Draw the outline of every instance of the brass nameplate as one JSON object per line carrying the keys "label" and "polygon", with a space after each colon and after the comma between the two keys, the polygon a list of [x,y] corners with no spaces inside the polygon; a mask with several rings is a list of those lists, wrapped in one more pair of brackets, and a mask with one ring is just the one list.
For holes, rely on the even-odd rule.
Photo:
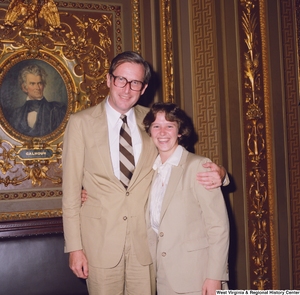
{"label": "brass nameplate", "polygon": [[53,150],[49,149],[21,149],[18,154],[18,157],[23,160],[28,160],[45,159],[51,159],[53,156]]}

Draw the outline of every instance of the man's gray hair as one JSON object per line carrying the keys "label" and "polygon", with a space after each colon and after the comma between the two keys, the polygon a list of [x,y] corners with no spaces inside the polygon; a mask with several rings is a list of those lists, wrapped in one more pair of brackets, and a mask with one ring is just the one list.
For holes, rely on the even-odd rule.
{"label": "man's gray hair", "polygon": [[41,81],[45,87],[46,85],[46,80],[47,74],[45,70],[41,67],[35,64],[33,64],[25,67],[21,70],[19,74],[18,81],[20,87],[22,90],[22,86],[26,81],[26,77],[28,74],[32,74],[36,76],[40,76],[41,77]]}

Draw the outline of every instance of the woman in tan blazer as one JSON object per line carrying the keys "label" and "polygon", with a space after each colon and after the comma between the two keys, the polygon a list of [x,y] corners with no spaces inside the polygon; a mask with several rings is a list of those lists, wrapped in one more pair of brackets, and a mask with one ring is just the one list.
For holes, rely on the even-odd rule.
{"label": "woman in tan blazer", "polygon": [[226,207],[220,188],[207,190],[197,182],[195,175],[206,170],[202,165],[210,159],[190,153],[183,147],[188,139],[191,131],[187,115],[174,104],[156,103],[152,107],[144,120],[145,128],[158,149],[159,154],[153,166],[154,172],[146,217],[150,249],[153,259],[156,263],[157,279],[157,289],[158,295],[188,294],[193,295],[197,294],[210,295],[215,294],[215,291],[222,288],[222,282],[228,280],[227,264],[229,241],[229,225]]}

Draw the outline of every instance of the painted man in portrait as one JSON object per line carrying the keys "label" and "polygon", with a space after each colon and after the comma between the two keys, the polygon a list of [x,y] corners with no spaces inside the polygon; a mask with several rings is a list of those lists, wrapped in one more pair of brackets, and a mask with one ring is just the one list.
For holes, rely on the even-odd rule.
{"label": "painted man in portrait", "polygon": [[48,101],[44,96],[44,91],[46,84],[46,79],[47,73],[43,68],[35,64],[31,64],[23,68],[19,73],[18,82],[23,92],[27,94],[26,102],[20,107],[13,109],[7,119],[12,127],[22,134],[33,137],[40,137],[49,134],[59,127],[63,120],[67,110],[67,106],[63,103],[56,101]]}

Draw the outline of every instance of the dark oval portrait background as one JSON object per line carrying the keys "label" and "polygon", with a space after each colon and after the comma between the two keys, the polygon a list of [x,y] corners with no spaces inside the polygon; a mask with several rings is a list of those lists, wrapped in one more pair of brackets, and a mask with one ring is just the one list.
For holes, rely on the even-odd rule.
{"label": "dark oval portrait background", "polygon": [[46,85],[44,91],[44,96],[49,102],[54,101],[60,102],[68,106],[68,99],[67,90],[64,82],[58,71],[51,65],[41,60],[33,59],[29,59],[27,60],[21,61],[8,70],[4,77],[0,86],[0,100],[4,117],[8,120],[7,116],[13,108],[14,109],[20,107],[25,103],[27,95],[23,92],[19,86],[18,80],[18,76],[21,69],[28,65],[35,64],[41,67],[45,70],[47,74],[46,81]]}

